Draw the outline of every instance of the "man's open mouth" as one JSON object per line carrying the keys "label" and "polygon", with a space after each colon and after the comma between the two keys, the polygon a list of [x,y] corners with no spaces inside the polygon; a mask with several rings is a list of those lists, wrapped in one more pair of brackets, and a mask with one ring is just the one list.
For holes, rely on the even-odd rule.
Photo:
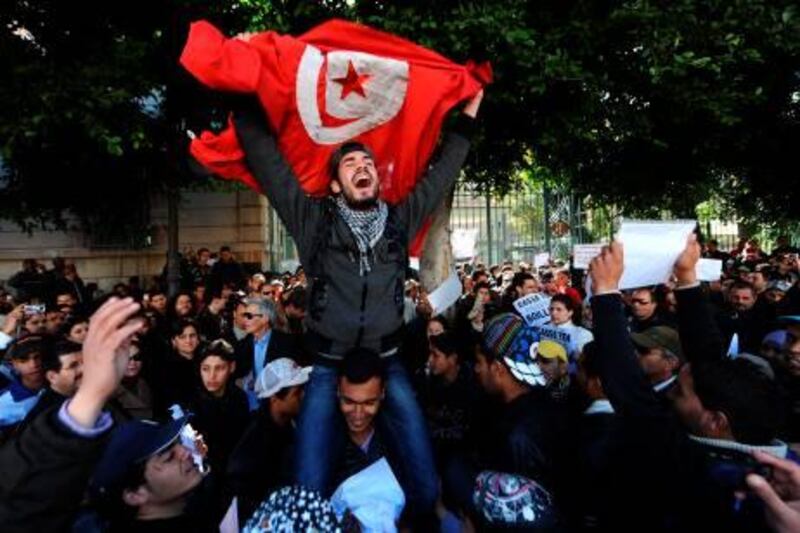
{"label": "man's open mouth", "polygon": [[353,183],[355,188],[359,189],[366,188],[370,187],[372,183],[372,178],[366,174],[362,174],[355,177]]}

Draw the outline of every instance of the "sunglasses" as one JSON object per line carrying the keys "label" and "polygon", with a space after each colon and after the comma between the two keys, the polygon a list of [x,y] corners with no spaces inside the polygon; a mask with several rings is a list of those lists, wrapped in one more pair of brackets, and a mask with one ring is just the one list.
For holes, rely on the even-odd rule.
{"label": "sunglasses", "polygon": [[262,314],[258,314],[246,312],[242,315],[245,319],[249,320],[253,319],[255,317],[261,317],[265,316]]}

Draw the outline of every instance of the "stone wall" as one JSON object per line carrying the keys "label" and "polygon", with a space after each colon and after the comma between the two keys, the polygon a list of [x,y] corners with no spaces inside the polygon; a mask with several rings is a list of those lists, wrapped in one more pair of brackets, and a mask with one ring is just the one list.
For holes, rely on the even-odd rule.
{"label": "stone wall", "polygon": [[[166,261],[167,229],[167,208],[166,197],[153,198],[151,207],[152,245],[140,250],[89,249],[86,236],[78,232],[54,232],[38,231],[29,236],[15,225],[4,221],[0,222],[0,280],[6,280],[19,270],[23,259],[36,258],[50,269],[52,257],[60,256],[74,262],[80,275],[86,283],[95,282],[105,291],[119,281],[126,281],[129,276],[140,276],[144,284],[149,277],[160,273]],[[264,197],[248,190],[236,192],[188,192],[183,194],[179,209],[179,240],[181,249],[206,247],[214,251],[223,245],[229,245],[239,261],[261,264],[264,268],[268,264],[269,208]]]}

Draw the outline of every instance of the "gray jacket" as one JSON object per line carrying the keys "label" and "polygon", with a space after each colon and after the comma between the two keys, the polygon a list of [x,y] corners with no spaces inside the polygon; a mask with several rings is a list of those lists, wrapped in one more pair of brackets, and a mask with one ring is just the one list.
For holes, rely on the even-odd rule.
{"label": "gray jacket", "polygon": [[385,232],[370,254],[371,271],[363,277],[359,274],[358,251],[352,232],[337,211],[332,198],[312,198],[303,191],[291,169],[279,151],[276,142],[259,110],[247,109],[234,113],[234,121],[239,141],[245,152],[247,165],[297,245],[300,260],[310,279],[310,298],[306,320],[310,346],[322,356],[331,359],[339,359],[353,347],[365,347],[387,356],[396,352],[403,322],[404,288],[409,242],[455,183],[468,152],[469,144],[466,133],[470,128],[472,120],[462,114],[455,130],[447,135],[438,157],[408,197],[398,204],[390,207]]}

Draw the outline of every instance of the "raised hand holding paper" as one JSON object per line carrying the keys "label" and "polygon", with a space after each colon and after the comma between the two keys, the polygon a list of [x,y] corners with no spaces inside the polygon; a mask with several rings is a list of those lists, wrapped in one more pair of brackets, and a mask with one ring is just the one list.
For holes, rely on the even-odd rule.
{"label": "raised hand holding paper", "polygon": [[428,295],[428,300],[433,310],[433,315],[440,314],[456,302],[461,295],[462,289],[461,283],[454,269],[448,278],[438,287]]}
{"label": "raised hand holding paper", "polygon": [[695,229],[696,221],[690,220],[662,221],[641,221],[631,220],[622,222],[617,238],[625,246],[625,267],[619,287],[621,290],[665,283],[673,270],[674,263],[686,246],[687,237]]}

